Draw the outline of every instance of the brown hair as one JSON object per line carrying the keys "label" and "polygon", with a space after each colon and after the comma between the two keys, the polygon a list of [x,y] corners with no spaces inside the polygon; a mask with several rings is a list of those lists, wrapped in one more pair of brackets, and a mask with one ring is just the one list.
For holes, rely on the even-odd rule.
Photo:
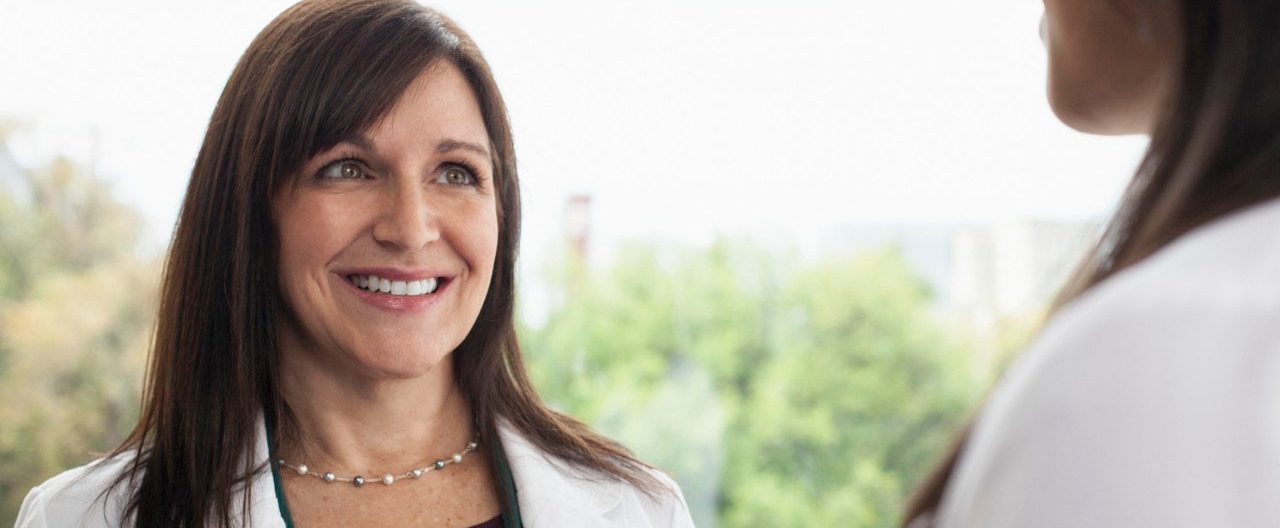
{"label": "brown hair", "polygon": [[[1053,304],[1054,311],[1107,279],[1145,259],[1189,231],[1232,213],[1280,196],[1280,39],[1273,26],[1280,17],[1280,3],[1273,0],[1180,0],[1183,48],[1176,86],[1165,103],[1144,158],[1099,243],[1088,254]],[[947,455],[907,502],[903,525],[938,507],[972,425],[972,421]]]}
{"label": "brown hair", "polygon": [[[277,273],[277,236],[270,213],[271,198],[310,157],[371,126],[388,111],[411,82],[434,61],[449,60],[462,71],[478,99],[491,144],[500,229],[492,282],[474,327],[454,353],[455,375],[482,438],[497,438],[497,421],[502,418],[539,448],[566,461],[654,492],[660,485],[628,451],[575,420],[548,409],[537,396],[525,370],[513,323],[514,277],[520,222],[520,200],[512,138],[505,107],[489,68],[474,42],[447,17],[407,0],[304,1],[283,12],[256,37],[235,68],[217,104],[195,164],[164,271],[158,322],[148,367],[140,420],[129,437],[111,456],[133,451],[137,455],[115,485],[130,484],[123,522],[134,514],[136,526],[232,526],[232,504],[238,497],[247,513],[250,502],[248,481],[267,469],[252,459],[258,417],[287,425],[291,415],[279,391],[279,365],[273,321],[281,305]],[[504,495],[504,512],[513,508]]]}

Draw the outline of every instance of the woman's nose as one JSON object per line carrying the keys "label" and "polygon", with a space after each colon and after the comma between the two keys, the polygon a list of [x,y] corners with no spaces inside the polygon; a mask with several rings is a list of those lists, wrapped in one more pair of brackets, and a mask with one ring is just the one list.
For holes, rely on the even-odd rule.
{"label": "woman's nose", "polygon": [[403,185],[390,189],[384,203],[384,209],[373,229],[373,236],[379,244],[407,251],[419,249],[440,238],[438,218],[436,212],[430,204],[430,198],[420,185]]}

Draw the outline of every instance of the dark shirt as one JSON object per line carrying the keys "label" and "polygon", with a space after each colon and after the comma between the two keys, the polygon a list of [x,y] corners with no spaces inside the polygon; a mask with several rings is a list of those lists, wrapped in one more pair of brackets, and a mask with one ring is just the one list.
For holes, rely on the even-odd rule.
{"label": "dark shirt", "polygon": [[480,524],[475,525],[471,528],[502,528],[502,516],[500,513],[499,515],[487,521]]}

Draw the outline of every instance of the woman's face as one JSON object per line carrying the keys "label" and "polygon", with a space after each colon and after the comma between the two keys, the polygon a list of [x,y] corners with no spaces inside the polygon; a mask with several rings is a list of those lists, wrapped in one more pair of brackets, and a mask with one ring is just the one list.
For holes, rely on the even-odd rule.
{"label": "woman's face", "polygon": [[1162,102],[1173,86],[1177,61],[1181,51],[1181,35],[1178,24],[1179,6],[1175,0],[1044,0],[1045,12],[1040,32],[1049,56],[1048,98],[1055,114],[1067,125],[1084,132],[1104,134],[1150,133]]}
{"label": "woman's face", "polygon": [[353,369],[366,376],[387,378],[420,376],[438,364],[463,341],[477,319],[492,277],[499,228],[488,137],[478,102],[457,66],[442,60],[425,69],[375,127],[311,158],[295,177],[296,185],[274,198],[273,211],[280,239],[279,277],[287,314],[281,321],[282,342],[313,359],[347,372]]}

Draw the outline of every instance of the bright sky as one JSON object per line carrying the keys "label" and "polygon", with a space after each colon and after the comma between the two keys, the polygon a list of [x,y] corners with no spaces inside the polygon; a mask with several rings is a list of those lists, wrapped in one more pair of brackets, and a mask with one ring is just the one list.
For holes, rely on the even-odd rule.
{"label": "bright sky", "polygon": [[[1026,0],[849,2],[665,1],[644,3],[592,0],[540,2],[434,1],[476,38],[492,65],[512,115],[525,199],[525,256],[535,259],[559,237],[564,199],[573,192],[594,196],[593,235],[599,246],[637,235],[698,242],[720,232],[779,234],[804,238],[836,225],[864,222],[913,224],[1101,217],[1111,208],[1145,145],[1142,138],[1095,138],[1074,132],[1055,121],[1043,99],[1045,56],[1037,32],[1042,3]],[[153,226],[155,240],[167,239],[211,110],[235,62],[256,33],[289,3],[258,0],[206,2],[1,2],[7,24],[0,36],[0,117],[20,117],[40,125],[13,147],[31,164],[57,149],[93,158],[121,197],[143,209]]]}

